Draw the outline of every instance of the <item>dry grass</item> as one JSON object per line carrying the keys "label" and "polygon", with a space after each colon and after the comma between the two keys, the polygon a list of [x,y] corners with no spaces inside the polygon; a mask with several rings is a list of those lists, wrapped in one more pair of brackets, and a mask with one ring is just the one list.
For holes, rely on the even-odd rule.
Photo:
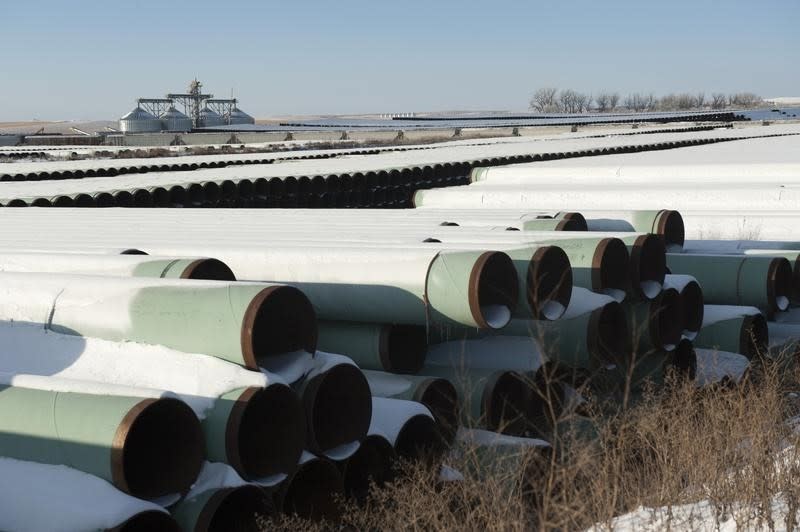
{"label": "dry grass", "polygon": [[[366,505],[345,502],[341,523],[313,523],[290,517],[269,524],[269,528],[315,530],[580,530],[594,525],[601,529],[613,529],[615,517],[640,507],[659,508],[659,528],[691,530],[697,526],[671,510],[679,505],[706,500],[717,524],[733,521],[738,528],[797,528],[797,511],[800,506],[800,449],[791,419],[798,415],[798,380],[787,364],[759,362],[739,386],[720,386],[697,390],[693,383],[673,382],[657,390],[645,390],[629,409],[612,411],[595,398],[581,408],[581,417],[573,410],[563,415],[551,433],[555,451],[549,454],[515,449],[509,453],[459,443],[445,462],[465,475],[464,482],[440,482],[425,467],[404,465],[405,475],[383,489],[374,489]],[[782,522],[776,522],[771,503],[779,495],[788,510]],[[714,528],[714,523],[704,522],[705,529]]]}

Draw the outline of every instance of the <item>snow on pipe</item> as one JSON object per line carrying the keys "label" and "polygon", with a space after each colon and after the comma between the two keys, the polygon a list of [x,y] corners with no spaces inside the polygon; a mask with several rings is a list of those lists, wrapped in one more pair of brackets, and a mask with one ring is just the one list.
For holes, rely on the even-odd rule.
{"label": "snow on pipe", "polygon": [[426,331],[424,327],[415,325],[382,324],[321,321],[318,324],[319,335],[318,348],[323,351],[335,353],[346,353],[360,368],[400,373],[416,374],[424,364],[427,346]]}
{"label": "snow on pipe", "polygon": [[628,328],[631,334],[634,352],[643,355],[650,352],[662,350],[670,351],[674,350],[680,340],[684,321],[680,300],[680,296],[677,290],[671,288],[662,291],[656,298],[647,301],[624,304],[628,321]]}
{"label": "snow on pipe", "polygon": [[81,254],[77,253],[17,253],[1,252],[0,257],[0,272],[42,272],[139,277],[198,279],[226,281],[234,281],[235,277],[229,268],[219,260],[207,258],[188,258],[152,256],[123,253],[116,255]]}
{"label": "snow on pipe", "polygon": [[418,402],[392,398],[372,397],[372,417],[368,434],[379,434],[385,436],[393,446],[398,457],[411,460],[429,460],[436,461],[445,450],[434,418],[427,407]]}
{"label": "snow on pipe", "polygon": [[339,464],[343,479],[345,495],[354,499],[359,502],[365,501],[373,483],[380,488],[393,479],[393,465],[397,457],[394,448],[384,435],[376,434],[368,434],[360,443],[359,448],[355,453]]}
{"label": "snow on pipe", "polygon": [[702,288],[695,278],[689,275],[682,275],[670,274],[665,277],[664,285],[665,289],[672,288],[678,291],[679,295],[684,319],[683,326],[683,336],[691,340],[695,338],[702,326],[704,313],[704,300]]}
{"label": "snow on pipe", "polygon": [[231,465],[243,479],[255,480],[277,475],[291,474],[305,446],[306,428],[303,409],[299,399],[292,389],[283,384],[275,383],[264,388],[252,387],[236,389],[223,395],[216,400],[213,407],[202,421],[208,458],[211,462],[223,462]]}
{"label": "snow on pipe", "polygon": [[317,357],[319,365],[293,386],[300,395],[307,425],[306,442],[308,449],[318,453],[330,452],[335,455],[337,449],[362,439],[367,434],[372,413],[372,408],[369,384],[361,371],[346,357],[318,352]]}
{"label": "snow on pipe", "polygon": [[400,375],[378,371],[363,370],[363,373],[367,379],[372,395],[378,397],[387,397],[415,401],[426,406],[433,415],[445,445],[450,445],[454,438],[458,424],[460,412],[460,404],[456,388],[448,379],[423,375]]}
{"label": "snow on pipe", "polygon": [[705,305],[703,326],[693,341],[698,348],[716,349],[728,352],[740,353],[750,359],[766,352],[769,341],[769,330],[766,319],[758,309],[753,307],[718,305]]}
{"label": "snow on pipe", "polygon": [[754,306],[770,313],[787,310],[792,292],[792,267],[788,260],[782,257],[684,254],[667,254],[667,264],[672,273],[693,275],[702,287],[705,300],[713,304]]}
{"label": "snow on pipe", "polygon": [[171,398],[148,398],[64,392],[0,385],[0,456],[49,464],[63,464],[107,480],[122,491],[143,499],[153,499],[187,491],[198,475],[204,456],[203,437],[199,421],[191,408],[181,401]]}
{"label": "snow on pipe", "polygon": [[455,387],[458,393],[462,423],[467,426],[476,426],[499,432],[511,434],[522,434],[527,428],[530,403],[530,389],[523,375],[517,372],[426,364],[422,371],[425,374],[444,378],[450,381]]}
{"label": "snow on pipe", "polygon": [[274,503],[269,495],[260,486],[247,484],[239,486],[211,489],[182,500],[169,510],[183,530],[199,532],[226,532],[234,530],[244,532],[258,532],[264,529],[259,522],[259,518],[267,520],[276,514]]}
{"label": "snow on pipe", "polygon": [[0,530],[109,530],[115,532],[136,532],[144,530],[156,532],[179,532],[180,528],[168,512],[154,503],[142,500],[123,493],[104,480],[62,465],[53,465],[17,460],[10,458],[0,458],[0,478],[5,479],[0,485]]}
{"label": "snow on pipe", "polygon": [[697,376],[695,382],[698,388],[715,385],[730,387],[742,381],[748,373],[750,362],[749,358],[741,354],[717,349],[698,349],[696,350],[697,360]]}
{"label": "snow on pipe", "polygon": [[4,291],[4,298],[0,305],[0,319],[44,323],[45,327],[61,333],[120,341],[134,341],[161,345],[189,353],[204,353],[257,370],[259,359],[298,350],[314,351],[316,346],[316,322],[313,309],[307,298],[297,288],[263,283],[233,283],[214,281],[157,279],[23,273],[1,273],[0,286]]}
{"label": "snow on pipe", "polygon": [[299,462],[298,467],[294,474],[276,491],[275,496],[278,502],[277,506],[286,514],[317,521],[325,519],[334,521],[339,517],[341,510],[337,498],[344,494],[344,481],[341,473],[334,463],[330,460],[318,457],[308,452],[304,452]]}

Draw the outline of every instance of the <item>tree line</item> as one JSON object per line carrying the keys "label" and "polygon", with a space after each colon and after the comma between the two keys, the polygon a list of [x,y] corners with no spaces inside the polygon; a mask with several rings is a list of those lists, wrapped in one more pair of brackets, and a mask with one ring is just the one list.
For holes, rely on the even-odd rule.
{"label": "tree line", "polygon": [[751,92],[743,92],[730,94],[712,93],[708,98],[704,92],[693,93],[673,93],[658,97],[651,93],[631,93],[622,98],[619,92],[602,91],[595,95],[580,92],[570,89],[559,89],[551,87],[544,87],[536,90],[529,103],[529,108],[541,113],[581,113],[590,111],[605,112],[624,110],[637,112],[656,111],[679,111],[705,109],[748,108],[759,106],[764,102],[761,97]]}

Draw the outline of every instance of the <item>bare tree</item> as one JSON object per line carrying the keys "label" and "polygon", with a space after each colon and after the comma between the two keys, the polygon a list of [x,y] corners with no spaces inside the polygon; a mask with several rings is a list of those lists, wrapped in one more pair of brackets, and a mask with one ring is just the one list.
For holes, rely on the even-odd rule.
{"label": "bare tree", "polygon": [[741,93],[731,94],[729,97],[729,102],[731,106],[736,107],[748,108],[749,107],[755,107],[763,101],[761,97],[753,93],[747,92],[743,92]]}
{"label": "bare tree", "polygon": [[610,95],[605,92],[600,92],[595,99],[597,105],[597,109],[600,113],[609,111],[610,106]]}
{"label": "bare tree", "polygon": [[727,99],[725,93],[713,93],[711,97],[712,98],[711,103],[711,107],[714,109],[724,109],[727,104]]}
{"label": "bare tree", "polygon": [[702,109],[705,105],[706,100],[704,92],[698,92],[695,98],[695,102],[694,103],[696,108]]}
{"label": "bare tree", "polygon": [[654,109],[656,105],[656,101],[655,96],[651,93],[647,94],[639,93],[633,93],[626,96],[624,103],[625,107],[635,112],[641,112],[647,110]]}
{"label": "bare tree", "polygon": [[620,98],[620,97],[619,93],[615,92],[609,94],[609,111],[613,111],[617,106],[619,102]]}
{"label": "bare tree", "polygon": [[548,87],[537,89],[530,101],[529,107],[539,112],[553,112],[557,107],[556,95],[558,91],[556,88]]}

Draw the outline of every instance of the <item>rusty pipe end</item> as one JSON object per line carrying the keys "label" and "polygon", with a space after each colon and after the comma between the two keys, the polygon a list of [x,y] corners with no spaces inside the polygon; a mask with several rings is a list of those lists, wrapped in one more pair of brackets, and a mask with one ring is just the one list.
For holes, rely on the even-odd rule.
{"label": "rusty pipe end", "polygon": [[481,399],[481,413],[485,426],[490,430],[507,434],[522,434],[527,427],[530,407],[529,401],[530,397],[529,388],[523,375],[512,371],[499,371],[490,376],[485,384]]}
{"label": "rusty pipe end", "polygon": [[493,251],[488,251],[481,254],[476,261],[471,271],[468,287],[468,300],[471,313],[474,320],[481,328],[496,329],[501,328],[508,324],[518,302],[518,278],[512,259],[505,253]]}
{"label": "rusty pipe end", "polygon": [[650,234],[645,234],[637,237],[630,251],[630,257],[631,287],[633,292],[638,298],[647,300],[654,299],[662,289],[666,273],[666,248],[662,239],[656,235]]}
{"label": "rusty pipe end", "polygon": [[118,254],[123,255],[148,255],[148,253],[144,251],[134,248],[126,248],[128,249],[124,249]]}
{"label": "rusty pipe end", "polygon": [[256,532],[260,530],[259,518],[270,518],[277,514],[272,498],[259,486],[249,484],[236,487],[219,489],[208,500],[198,516],[194,532],[225,532],[234,530],[239,531]]}
{"label": "rusty pipe end", "polygon": [[363,439],[368,431],[372,413],[372,402],[370,389],[367,381],[363,374],[354,364],[338,364],[326,371],[313,376],[305,383],[302,395],[302,401],[307,421],[307,445],[313,451],[323,452],[333,449],[341,445]]}
{"label": "rusty pipe end", "polygon": [[750,359],[766,353],[769,341],[768,325],[765,317],[761,314],[756,314],[745,316],[742,321],[739,340],[740,353]]}
{"label": "rusty pipe end", "polygon": [[556,227],[556,231],[588,231],[588,224],[584,216],[578,212],[567,212],[558,215],[561,221]]}
{"label": "rusty pipe end", "polygon": [[253,298],[247,308],[242,322],[241,341],[243,357],[248,368],[257,370],[260,359],[280,354],[303,350],[314,354],[316,350],[318,332],[315,312],[308,298],[297,288],[289,286],[271,286],[264,289]]}
{"label": "rusty pipe end", "polygon": [[408,419],[399,432],[395,442],[395,451],[400,458],[415,460],[436,461],[447,450],[440,436],[440,431],[434,418],[423,414],[418,414]]}
{"label": "rusty pipe end", "polygon": [[792,266],[786,258],[780,257],[774,257],[770,262],[767,278],[767,292],[770,312],[783,311],[787,309],[793,292],[793,285]]}
{"label": "rusty pipe end", "polygon": [[384,370],[389,372],[403,374],[416,374],[420,371],[424,364],[427,351],[427,336],[425,327],[414,325],[406,325],[395,324],[391,325],[385,325],[381,328],[379,338],[379,356]]}
{"label": "rusty pipe end", "polygon": [[619,300],[624,299],[624,294],[630,282],[630,255],[624,242],[617,238],[604,238],[597,243],[592,260],[592,289]]}
{"label": "rusty pipe end", "polygon": [[236,281],[235,276],[231,269],[223,262],[217,259],[211,258],[201,258],[193,261],[188,265],[184,269],[179,278],[188,279],[214,280],[223,281]]}
{"label": "rusty pipe end", "polygon": [[276,383],[265,388],[253,387],[246,388],[236,400],[230,413],[226,427],[226,452],[228,461],[243,478],[252,480],[280,474],[292,474],[302,453],[306,438],[306,428],[301,401],[295,392],[288,386]]}
{"label": "rusty pipe end", "polygon": [[200,422],[190,407],[180,400],[171,398],[141,400],[128,412],[116,430],[111,451],[111,468],[113,484],[121,490],[138,498],[151,499],[188,491],[199,474],[205,454],[204,439]]}
{"label": "rusty pipe end", "polygon": [[440,435],[445,445],[449,446],[453,443],[458,427],[460,408],[457,390],[453,384],[447,379],[435,377],[431,377],[419,383],[411,399],[424,405],[429,409],[436,420]]}
{"label": "rusty pipe end", "polygon": [[667,249],[672,249],[683,248],[685,237],[685,230],[684,221],[680,212],[673,210],[663,210],[658,213],[654,226],[654,232],[662,237]]}
{"label": "rusty pipe end", "polygon": [[529,306],[533,311],[535,319],[556,320],[565,312],[571,298],[573,281],[570,261],[563,249],[557,246],[544,246],[537,249],[532,258],[528,268],[526,281],[527,287],[526,294]]}

